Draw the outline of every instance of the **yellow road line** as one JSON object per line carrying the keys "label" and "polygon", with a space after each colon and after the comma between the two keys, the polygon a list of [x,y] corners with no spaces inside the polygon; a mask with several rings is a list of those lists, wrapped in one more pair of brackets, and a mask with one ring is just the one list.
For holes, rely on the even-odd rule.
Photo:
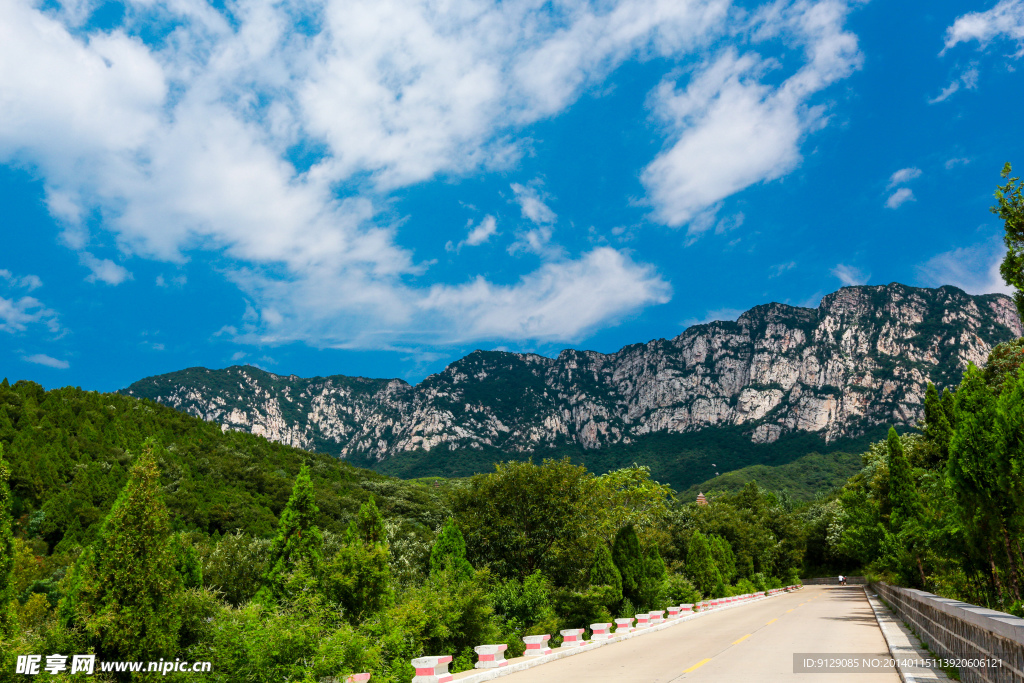
{"label": "yellow road line", "polygon": [[770,625],[778,620],[776,619],[778,618],[774,619],[773,619],[766,623],[768,624],[765,625]]}
{"label": "yellow road line", "polygon": [[787,610],[787,613],[789,613],[793,611],[794,611],[795,608],[790,608],[792,609]]}
{"label": "yellow road line", "polygon": [[750,637],[753,635],[751,634],[747,634],[732,643],[733,645],[738,644]]}
{"label": "yellow road line", "polygon": [[694,671],[707,663],[712,660],[710,658],[706,658],[701,661],[695,665],[683,671],[683,673],[688,673]]}

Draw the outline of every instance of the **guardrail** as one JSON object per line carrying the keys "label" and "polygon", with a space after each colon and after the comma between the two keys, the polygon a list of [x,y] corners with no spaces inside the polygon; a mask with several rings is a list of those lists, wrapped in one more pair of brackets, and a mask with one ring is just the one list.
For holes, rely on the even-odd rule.
{"label": "guardrail", "polygon": [[[803,585],[839,585],[839,580],[837,576],[825,577],[802,579]],[[867,585],[868,582],[865,576],[845,576],[847,585]]]}
{"label": "guardrail", "polygon": [[[880,596],[932,651],[937,657],[965,664],[958,667],[963,683],[1024,683],[1024,620],[1008,614],[913,589],[892,586],[879,582],[870,584],[870,588]],[[991,662],[998,659],[999,666],[991,666]]]}

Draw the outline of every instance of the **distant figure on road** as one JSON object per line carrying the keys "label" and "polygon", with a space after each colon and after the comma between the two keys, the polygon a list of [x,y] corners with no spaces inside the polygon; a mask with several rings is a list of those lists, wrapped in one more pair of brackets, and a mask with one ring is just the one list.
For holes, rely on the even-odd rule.
{"label": "distant figure on road", "polygon": [[843,575],[839,575],[838,578],[839,585],[844,585],[844,577]]}

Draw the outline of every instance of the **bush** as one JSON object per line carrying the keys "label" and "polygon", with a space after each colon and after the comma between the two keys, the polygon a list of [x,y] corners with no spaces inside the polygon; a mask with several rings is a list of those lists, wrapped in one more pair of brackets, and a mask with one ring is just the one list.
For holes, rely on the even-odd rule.
{"label": "bush", "polygon": [[680,574],[670,574],[665,581],[663,590],[666,602],[669,605],[692,604],[700,601],[701,597],[700,593],[686,577]]}

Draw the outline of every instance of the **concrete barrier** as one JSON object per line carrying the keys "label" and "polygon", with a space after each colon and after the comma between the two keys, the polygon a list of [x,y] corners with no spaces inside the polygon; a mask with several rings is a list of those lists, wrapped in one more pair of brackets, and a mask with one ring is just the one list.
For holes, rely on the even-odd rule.
{"label": "concrete barrier", "polygon": [[547,646],[551,636],[548,634],[540,635],[524,636],[523,640],[526,645],[525,656],[543,656],[551,653],[553,651]]}
{"label": "concrete barrier", "polygon": [[660,623],[664,623],[664,617],[665,611],[653,611],[649,613],[649,621],[650,625],[654,625]]}
{"label": "concrete barrier", "polygon": [[636,625],[634,630],[638,630],[646,628],[650,625],[649,614],[645,613],[636,615]]}
{"label": "concrete barrier", "polygon": [[596,623],[594,624],[590,624],[590,628],[592,632],[591,640],[593,641],[606,640],[612,638],[611,628],[612,624],[610,623]]}
{"label": "concrete barrier", "polygon": [[507,649],[507,644],[491,644],[473,647],[478,656],[478,660],[473,668],[482,669],[492,669],[507,666],[508,662],[504,658],[504,653]]}
{"label": "concrete barrier", "polygon": [[561,646],[561,648],[567,648],[578,647],[585,644],[583,637],[585,629],[565,629],[559,631],[563,639]]}
{"label": "concrete barrier", "polygon": [[[874,583],[870,586],[938,657],[959,660],[968,665],[959,669],[962,683],[1024,683],[1024,620],[1008,614],[918,590],[891,586],[884,583]],[[1002,664],[998,667],[988,666],[997,657]]]}
{"label": "concrete barrier", "polygon": [[371,676],[371,673],[356,673],[349,676],[345,679],[345,683],[364,683],[370,680]]}
{"label": "concrete barrier", "polygon": [[682,604],[680,607],[680,614],[685,615],[694,612],[694,604],[690,603],[688,604]]}
{"label": "concrete barrier", "polygon": [[616,627],[615,634],[622,634],[634,632],[633,624],[634,618],[616,618],[615,620]]}
{"label": "concrete barrier", "polygon": [[411,661],[416,673],[412,680],[412,683],[447,683],[452,680],[452,676],[448,671],[448,667],[453,658],[450,654],[443,656],[429,656],[417,658]]}
{"label": "concrete barrier", "polygon": [[672,606],[668,608],[668,614],[666,618],[668,620],[672,620],[680,618],[681,606]]}

